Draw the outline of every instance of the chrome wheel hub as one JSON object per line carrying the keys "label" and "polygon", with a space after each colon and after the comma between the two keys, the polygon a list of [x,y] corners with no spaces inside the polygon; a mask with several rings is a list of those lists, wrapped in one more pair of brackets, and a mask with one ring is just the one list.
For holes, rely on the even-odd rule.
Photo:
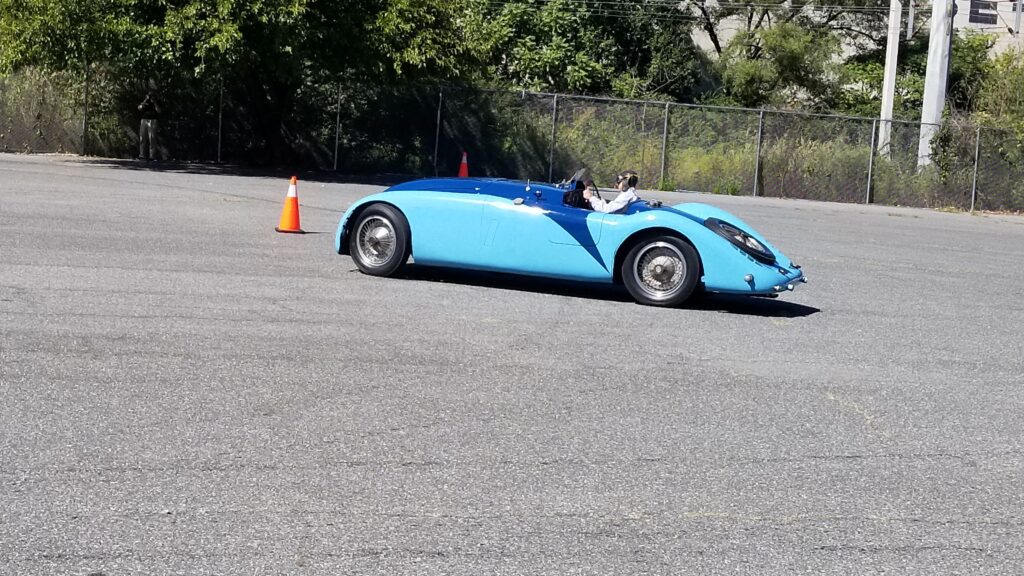
{"label": "chrome wheel hub", "polygon": [[634,277],[639,287],[652,299],[661,300],[670,298],[682,287],[686,274],[686,263],[682,254],[676,246],[666,242],[656,242],[646,246],[636,257],[633,268]]}
{"label": "chrome wheel hub", "polygon": [[396,235],[392,224],[386,219],[374,216],[363,221],[357,233],[357,245],[360,258],[367,264],[373,266],[380,266],[388,262],[395,252],[396,248]]}

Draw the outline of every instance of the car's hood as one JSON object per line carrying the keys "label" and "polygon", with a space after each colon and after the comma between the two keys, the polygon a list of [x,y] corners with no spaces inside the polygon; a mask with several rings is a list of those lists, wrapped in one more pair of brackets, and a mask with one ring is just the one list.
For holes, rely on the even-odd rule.
{"label": "car's hood", "polygon": [[626,214],[649,213],[667,213],[685,217],[695,222],[702,224],[709,218],[716,218],[727,221],[739,226],[747,226],[744,222],[736,216],[726,211],[711,205],[702,203],[683,203],[672,205],[651,206],[645,202],[637,202],[627,210]]}
{"label": "car's hood", "polygon": [[709,218],[717,218],[731,222],[737,225],[745,225],[745,223],[733,214],[722,209],[708,204],[700,203],[681,203],[666,208],[662,208],[685,214],[698,221],[702,222]]}

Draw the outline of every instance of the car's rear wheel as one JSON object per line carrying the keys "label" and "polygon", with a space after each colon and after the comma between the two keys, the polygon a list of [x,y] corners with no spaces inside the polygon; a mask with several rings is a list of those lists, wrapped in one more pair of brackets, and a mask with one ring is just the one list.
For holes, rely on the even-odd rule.
{"label": "car's rear wheel", "polygon": [[699,280],[699,257],[695,249],[688,243],[678,238],[670,236],[661,236],[639,242],[630,249],[622,263],[621,277],[625,286],[634,299],[641,304],[659,306],[676,306],[687,300],[693,292]]}
{"label": "car's rear wheel", "polygon": [[398,209],[386,204],[373,204],[362,211],[358,216],[349,236],[349,252],[359,270],[366,274],[378,276],[390,276],[399,270],[407,261],[410,253],[409,246],[410,235],[408,221]]}

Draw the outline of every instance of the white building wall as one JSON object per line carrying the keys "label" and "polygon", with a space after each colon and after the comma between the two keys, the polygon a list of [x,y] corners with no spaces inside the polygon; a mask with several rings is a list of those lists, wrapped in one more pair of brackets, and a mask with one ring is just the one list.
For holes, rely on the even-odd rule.
{"label": "white building wall", "polygon": [[[983,9],[982,14],[995,17],[995,24],[970,22],[971,0],[956,0],[957,13],[954,19],[954,29],[960,32],[967,29],[977,30],[996,37],[992,53],[998,54],[1014,48],[1024,49],[1024,34],[1012,34],[1016,15],[1015,9],[1016,0],[994,0],[988,3],[995,8],[992,12]],[[746,28],[746,16],[735,16],[723,21],[718,30],[720,43],[723,47],[740,31]],[[717,56],[708,34],[702,27],[696,26],[693,31],[692,36],[697,46],[713,57]],[[928,22],[919,20],[921,14],[929,15],[931,11],[931,3],[918,0],[915,4],[915,9],[918,16],[917,28],[927,30]],[[907,11],[904,7],[902,20],[904,31],[906,26]],[[852,47],[844,47],[844,57],[853,53]],[[1024,29],[1024,17],[1020,26]]]}

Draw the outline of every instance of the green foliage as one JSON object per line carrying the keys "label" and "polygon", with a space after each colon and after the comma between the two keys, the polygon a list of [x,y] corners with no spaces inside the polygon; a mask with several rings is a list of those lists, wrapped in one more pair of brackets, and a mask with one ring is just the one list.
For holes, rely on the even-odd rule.
{"label": "green foliage", "polygon": [[463,74],[463,62],[467,60],[470,48],[460,20],[466,14],[460,2],[439,2],[435,0],[390,0],[378,15],[371,29],[377,48],[398,76],[440,77],[455,78]]}
{"label": "green foliage", "polygon": [[762,168],[764,195],[794,198],[809,198],[845,202],[863,202],[866,193],[867,171],[870,148],[866,143],[849,143],[839,140],[808,139],[800,137],[787,137],[765,147]]}
{"label": "green foliage", "polygon": [[613,92],[620,97],[640,97],[659,100],[664,99],[682,102],[694,102],[704,95],[717,89],[721,81],[713,63],[706,54],[690,40],[690,24],[684,21],[662,20],[645,20],[645,29],[638,34],[639,41],[650,47],[645,59],[637,60],[644,63],[633,72],[644,82],[631,92]]}
{"label": "green foliage", "polygon": [[[880,94],[884,79],[884,64],[872,60],[868,62],[854,61],[847,63],[840,67],[840,84],[842,88],[838,90],[834,100],[836,108],[847,114],[866,117],[878,116],[880,112]],[[902,92],[897,84],[894,108],[894,117],[903,117],[898,111],[903,111]]]}
{"label": "green foliage", "polygon": [[982,124],[1011,130],[1016,134],[1018,139],[1024,141],[1024,50],[1015,50],[1004,53],[991,62],[989,72],[979,89],[977,103],[980,110],[979,119]]}
{"label": "green foliage", "polygon": [[983,206],[990,209],[1024,210],[1024,51],[1014,50],[1003,54],[992,61],[989,73],[977,94],[977,105],[980,111],[974,118],[982,125],[996,130],[983,129],[981,133],[982,141],[982,153],[981,164],[984,168],[979,176],[982,185],[1007,191],[1010,199],[1003,203],[986,200]]}
{"label": "green foliage", "polygon": [[774,98],[774,92],[780,82],[778,71],[771,62],[738,57],[725,61],[723,78],[729,98],[728,102],[747,107],[758,107],[768,105]]}
{"label": "green foliage", "polygon": [[138,33],[138,26],[132,16],[132,0],[99,0],[85,1],[63,0],[0,0],[0,74],[7,73],[27,65],[37,65],[56,70],[81,69],[89,62],[118,57],[127,43],[131,42]]}
{"label": "green foliage", "polygon": [[477,44],[480,57],[492,75],[509,81],[515,86],[538,91],[584,92],[593,90],[610,80],[612,72],[609,55],[614,49],[607,39],[601,37],[589,23],[589,12],[583,4],[566,0],[555,0],[551,2],[513,1],[497,6],[478,1],[470,27],[472,36]]}
{"label": "green foliage", "polygon": [[[120,89],[121,79],[116,72],[100,65],[91,65],[89,71],[89,118],[87,140],[85,148],[87,153],[107,157],[119,157],[137,150],[136,130],[138,125],[128,126],[122,122],[122,111],[127,108],[135,109],[139,102],[130,94]],[[168,126],[164,126],[163,137],[156,147],[166,147],[171,141]]]}
{"label": "green foliage", "polygon": [[557,137],[555,172],[559,175],[569,175],[578,167],[589,167],[596,183],[600,186],[612,186],[615,174],[626,169],[636,170],[639,174],[641,187],[657,187],[660,170],[660,111],[635,104],[580,102],[571,107],[565,106],[559,117]]}
{"label": "green foliage", "polygon": [[0,80],[0,152],[19,152],[30,153],[51,152],[76,153],[81,151],[82,102],[73,96],[83,93],[81,77],[74,74],[45,72],[35,69],[24,69]]}
{"label": "green foliage", "polygon": [[919,207],[969,209],[972,172],[970,166],[960,168],[944,175],[932,168],[918,169],[915,162],[890,161],[879,157],[874,166],[872,184],[874,202],[880,204]]}
{"label": "green foliage", "polygon": [[475,16],[467,21],[473,45],[488,77],[530,90],[580,93],[610,93],[627,98],[647,98],[663,95],[681,99],[692,99],[708,87],[707,78],[714,73],[710,62],[691,40],[691,23],[680,16],[677,8],[666,4],[654,4],[636,0],[625,0],[611,10],[605,2],[572,0],[512,0],[496,3],[474,0]]}
{"label": "green foliage", "polygon": [[968,30],[964,33],[956,35],[953,42],[952,59],[949,77],[950,87],[948,97],[953,109],[962,112],[970,112],[975,110],[975,103],[977,92],[989,76],[991,66],[989,52],[995,42],[993,36]]}
{"label": "green foliage", "polygon": [[[219,86],[226,86],[224,97],[234,111],[226,127],[247,133],[249,141],[237,143],[239,150],[252,160],[286,162],[308,152],[311,141],[322,140],[322,113],[335,99],[338,81],[344,79],[349,92],[359,94],[361,81],[385,84],[396,80],[456,76],[462,39],[449,33],[457,28],[453,3],[434,0],[257,0],[242,3],[235,0],[0,0],[0,73],[28,67],[96,75],[89,81],[105,88],[92,94],[96,152],[120,150],[117,155],[132,153],[124,145],[136,128],[135,106],[144,92],[153,91],[166,103],[165,139],[208,140],[209,125],[205,110],[220,100]],[[199,116],[199,123],[182,116]]]}
{"label": "green foliage", "polygon": [[831,90],[832,63],[839,50],[839,42],[835,37],[823,31],[806,29],[794,23],[782,23],[771,27],[736,35],[727,46],[720,62],[725,91],[738,105],[756,107],[768,105],[790,106],[803,101],[815,107]]}
{"label": "green foliage", "polygon": [[[988,52],[992,44],[992,37],[969,31],[954,37],[952,64],[949,74],[948,102],[953,111],[971,112],[977,109],[977,92],[992,76]],[[834,110],[843,113],[870,117],[879,115],[884,69],[885,49],[879,49],[851,56],[840,68],[840,86],[834,98]],[[916,120],[921,116],[929,39],[926,34],[900,44],[896,86],[894,97],[894,118]]]}
{"label": "green foliage", "polygon": [[546,179],[548,174],[548,161],[550,154],[550,141],[552,98],[530,96],[502,91],[481,92],[473,90],[445,89],[438,163],[440,175],[456,175],[463,150],[469,153],[472,174],[530,179]]}
{"label": "green foliage", "polygon": [[[337,129],[343,165],[354,169],[444,173],[463,148],[472,150],[486,174],[547,177],[551,99],[486,95],[444,101],[440,158],[432,158],[438,94],[415,86],[465,84],[658,100],[822,109],[872,117],[879,113],[885,14],[844,9],[860,0],[760,4],[577,0],[107,0],[0,0],[0,78],[8,75],[0,103],[0,139],[23,133],[21,150],[80,150],[84,86],[90,85],[89,150],[103,155],[133,155],[138,101],[151,90],[166,104],[160,132],[167,157],[211,159],[222,97],[225,160],[329,165]],[[640,104],[570,106],[560,99],[556,175],[588,163],[605,178],[625,167],[639,169],[646,184],[744,194],[752,188],[756,114],[736,121],[710,114],[673,114],[667,154],[668,178],[660,184],[661,109]],[[1024,70],[1021,53],[988,60],[989,37],[969,34],[955,37],[949,95],[953,112],[971,112],[985,125],[1013,129],[1013,137],[992,135],[978,180],[1006,190],[1020,189],[1024,162]],[[868,141],[866,128],[805,122],[792,126],[766,126],[762,188],[788,195],[811,194],[835,198],[860,195],[860,184],[836,191],[838,181],[862,181]],[[917,174],[916,159],[879,160],[879,195],[892,188],[921,202],[962,200],[965,161],[970,164],[972,136],[946,126],[934,143],[935,170]],[[920,111],[928,40],[922,36],[901,45],[895,117],[913,119]],[[719,59],[713,63],[690,39],[695,31],[707,34]],[[720,33],[727,22],[742,29],[727,43]],[[846,62],[837,63],[841,45],[855,52]],[[926,186],[945,191],[928,197]]]}
{"label": "green foliage", "polygon": [[678,188],[686,190],[705,191],[717,194],[734,195],[746,195],[752,193],[755,152],[754,142],[749,144],[734,144],[720,143],[711,148],[703,147],[674,147],[669,154],[667,180],[673,183],[672,189]]}

